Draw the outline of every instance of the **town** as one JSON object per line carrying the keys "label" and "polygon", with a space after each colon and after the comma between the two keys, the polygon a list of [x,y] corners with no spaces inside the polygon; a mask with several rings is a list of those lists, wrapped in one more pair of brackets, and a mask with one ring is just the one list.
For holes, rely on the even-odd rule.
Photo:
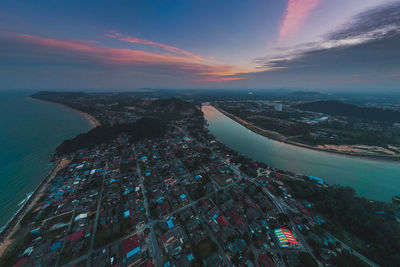
{"label": "town", "polygon": [[297,97],[296,99],[272,100],[256,100],[214,101],[213,105],[226,115],[260,134],[276,140],[312,149],[352,155],[398,160],[400,149],[399,142],[400,124],[397,118],[400,113],[396,110],[385,109],[380,106],[364,107],[329,100],[309,102]]}
{"label": "town", "polygon": [[[327,219],[312,211],[313,202],[293,197],[287,181],[323,188],[327,187],[322,178],[294,174],[274,168],[239,155],[216,140],[207,132],[201,112],[189,103],[177,99],[165,100],[165,109],[158,101],[156,109],[149,100],[137,101],[121,109],[116,102],[107,105],[106,109],[102,106],[92,113],[96,118],[103,118],[102,123],[113,125],[117,121],[139,121],[150,108],[152,115],[166,116],[166,113],[175,113],[174,119],[170,120],[163,137],[134,140],[126,133],[121,133],[109,142],[96,145],[90,148],[82,148],[67,154],[55,156],[66,164],[45,187],[45,191],[21,221],[2,262],[12,266],[252,266],[342,266],[343,262],[356,263],[360,266],[378,266],[323,229]],[[110,112],[110,109],[123,111]]]}

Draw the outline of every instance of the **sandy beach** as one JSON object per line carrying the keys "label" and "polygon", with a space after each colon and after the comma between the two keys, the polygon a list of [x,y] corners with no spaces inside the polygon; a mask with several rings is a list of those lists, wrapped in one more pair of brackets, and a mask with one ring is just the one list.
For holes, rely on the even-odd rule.
{"label": "sandy beach", "polygon": [[[63,158],[57,162],[54,168],[43,180],[38,186],[29,198],[10,220],[0,233],[0,257],[1,257],[13,240],[11,238],[13,234],[18,230],[20,226],[19,224],[22,219],[29,210],[37,204],[37,202],[45,192],[48,184],[57,174],[60,170],[66,167],[70,162],[70,160],[66,158]],[[89,121],[93,128],[101,125],[101,123],[93,116],[89,114],[62,104],[49,101],[41,100],[42,99],[30,98],[37,101],[42,101],[63,106],[85,117]]]}
{"label": "sandy beach", "polygon": [[43,194],[44,194],[48,184],[57,174],[61,170],[67,166],[70,162],[70,160],[66,158],[62,158],[58,163],[53,170],[40,184],[36,189],[31,196],[21,208],[9,222],[3,230],[0,235],[0,257],[1,257],[13,240],[11,238],[14,232],[18,230],[20,221],[25,215],[37,202]]}
{"label": "sandy beach", "polygon": [[[242,125],[248,129],[256,133],[273,140],[296,146],[318,151],[323,151],[323,152],[339,154],[358,157],[375,159],[382,160],[396,161],[400,161],[400,156],[396,156],[392,154],[385,155],[373,154],[366,154],[366,152],[361,152],[360,148],[367,148],[367,146],[360,145],[354,146],[340,145],[336,146],[330,145],[331,146],[326,145],[312,146],[304,144],[297,142],[291,141],[286,137],[276,132],[266,130],[259,127],[222,109],[218,107],[212,106],[222,113],[228,117]],[[376,148],[376,150],[387,151],[382,148]]]}
{"label": "sandy beach", "polygon": [[98,121],[95,117],[88,113],[75,109],[71,107],[70,106],[55,102],[49,101],[44,100],[31,97],[31,99],[39,101],[41,101],[58,105],[65,107],[77,113],[78,113],[86,118],[90,123],[93,127],[93,128],[101,125],[100,121]]}

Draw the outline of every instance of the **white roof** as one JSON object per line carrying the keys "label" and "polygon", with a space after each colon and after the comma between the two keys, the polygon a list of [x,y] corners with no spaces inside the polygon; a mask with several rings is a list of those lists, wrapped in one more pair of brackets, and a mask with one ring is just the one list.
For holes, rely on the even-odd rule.
{"label": "white roof", "polygon": [[85,218],[87,218],[87,213],[81,213],[83,214],[79,214],[74,220],[75,221]]}

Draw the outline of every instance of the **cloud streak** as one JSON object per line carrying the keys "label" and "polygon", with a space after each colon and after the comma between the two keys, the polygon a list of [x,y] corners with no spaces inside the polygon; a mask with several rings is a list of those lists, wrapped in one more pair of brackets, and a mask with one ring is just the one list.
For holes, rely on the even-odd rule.
{"label": "cloud streak", "polygon": [[143,39],[137,37],[129,36],[124,35],[115,31],[110,31],[110,32],[106,34],[106,36],[111,38],[118,39],[118,40],[130,43],[135,44],[149,45],[155,47],[160,48],[166,51],[174,54],[177,55],[189,58],[201,62],[203,62],[208,61],[200,56],[193,54],[188,51],[172,46],[152,41]]}
{"label": "cloud streak", "polygon": [[26,34],[14,34],[14,39],[0,45],[0,50],[8,52],[0,53],[0,57],[3,61],[3,67],[6,61],[14,66],[20,66],[25,69],[28,66],[36,66],[37,69],[49,68],[54,70],[70,68],[85,69],[88,71],[95,70],[100,70],[105,73],[116,72],[144,73],[149,77],[153,76],[162,79],[181,81],[189,81],[202,83],[227,82],[246,78],[239,75],[245,73],[253,72],[254,69],[248,68],[206,60],[201,57],[184,50],[174,47],[142,39],[136,39],[113,34],[124,41],[126,41],[159,47],[168,52],[158,53],[126,48],[116,48],[104,47],[87,42],[66,40],[60,40],[52,38],[44,38]]}
{"label": "cloud streak", "polygon": [[[291,47],[279,48],[277,55],[264,57],[256,59],[256,63],[261,64],[263,67],[273,69],[283,69],[292,66],[292,62],[299,62],[311,55],[319,54],[327,52],[331,50],[345,49],[368,43],[395,37],[400,34],[400,3],[397,2],[376,7],[360,13],[353,17],[349,22],[325,35],[322,39],[318,41],[305,43]],[[296,67],[302,67],[298,63]],[[306,59],[303,66],[306,66]]]}
{"label": "cloud streak", "polygon": [[283,41],[296,35],[297,35],[303,25],[306,21],[312,11],[320,4],[321,0],[288,0],[288,2],[283,20],[282,21],[279,30],[279,41]]}

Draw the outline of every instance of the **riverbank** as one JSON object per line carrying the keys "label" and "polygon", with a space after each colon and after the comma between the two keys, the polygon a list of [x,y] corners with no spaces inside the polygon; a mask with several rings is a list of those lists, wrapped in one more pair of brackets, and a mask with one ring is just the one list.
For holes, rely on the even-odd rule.
{"label": "riverbank", "polygon": [[18,230],[20,222],[25,215],[38,201],[44,194],[48,184],[57,174],[61,170],[67,166],[70,162],[70,160],[66,158],[62,158],[56,165],[50,174],[48,174],[45,178],[39,185],[29,198],[18,211],[10,221],[9,221],[0,234],[0,258],[12,242],[12,235]]}
{"label": "riverbank", "polygon": [[312,150],[344,155],[349,156],[372,159],[390,161],[400,161],[400,156],[383,155],[371,154],[366,154],[354,152],[334,150],[324,146],[317,147],[297,142],[291,141],[286,137],[276,132],[266,130],[259,127],[218,107],[210,104],[212,106],[220,112],[231,119],[257,134],[261,135],[267,138],[287,144]]}
{"label": "riverbank", "polygon": [[87,119],[89,121],[93,128],[101,125],[100,121],[98,121],[95,117],[90,114],[71,107],[67,105],[61,103],[49,101],[32,97],[29,97],[34,100],[41,101],[58,105],[65,107],[76,113],[80,114],[81,115]]}

